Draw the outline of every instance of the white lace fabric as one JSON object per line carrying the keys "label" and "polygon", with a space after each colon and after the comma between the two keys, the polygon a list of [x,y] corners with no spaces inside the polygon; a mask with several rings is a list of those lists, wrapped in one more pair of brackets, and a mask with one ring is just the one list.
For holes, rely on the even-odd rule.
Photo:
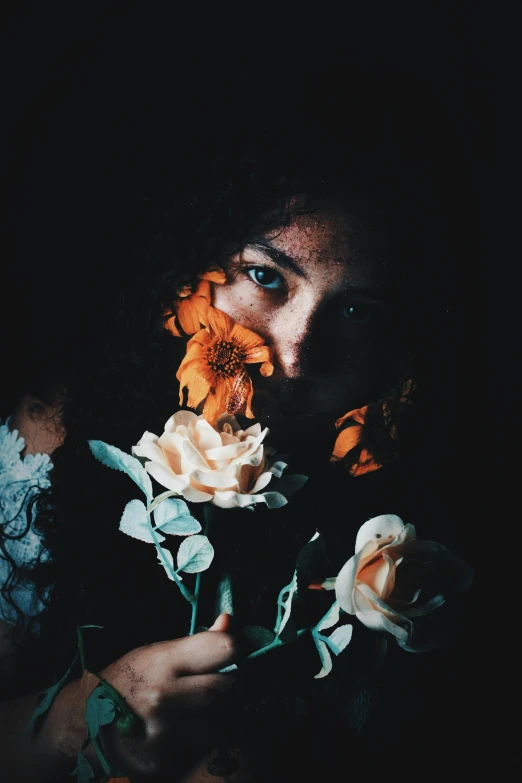
{"label": "white lace fabric", "polygon": [[[39,490],[48,488],[50,484],[49,473],[52,468],[52,463],[48,454],[31,454],[20,457],[26,443],[17,430],[10,430],[8,418],[4,423],[0,422],[0,532],[4,548],[18,566],[31,564],[40,556],[46,558],[41,537],[34,528],[34,511],[28,528],[29,503]],[[11,591],[12,598],[27,620],[36,616],[42,611],[43,607],[34,587],[27,583],[20,583]],[[0,619],[9,624],[14,624],[18,618],[15,610],[0,592]],[[4,584],[9,578],[12,570],[9,562],[0,548],[0,584]],[[24,532],[28,527],[27,531],[19,538],[11,538]]]}

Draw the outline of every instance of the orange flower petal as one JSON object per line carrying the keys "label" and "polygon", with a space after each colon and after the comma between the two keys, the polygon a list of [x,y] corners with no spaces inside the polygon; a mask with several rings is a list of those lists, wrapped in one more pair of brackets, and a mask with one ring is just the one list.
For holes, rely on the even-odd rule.
{"label": "orange flower petal", "polygon": [[186,384],[188,388],[188,395],[187,406],[195,409],[209,393],[211,386],[209,381],[202,374],[194,374]]}
{"label": "orange flower petal", "polygon": [[248,394],[246,401],[245,410],[245,416],[248,418],[254,418],[254,414],[251,407],[253,396],[254,391],[253,386],[249,377],[249,385],[250,383]]}
{"label": "orange flower petal", "polygon": [[220,381],[217,385],[214,393],[209,393],[207,397],[203,411],[203,415],[210,424],[214,424],[217,419],[226,411],[227,400],[229,389],[226,381]]}
{"label": "orange flower petal", "polygon": [[247,351],[246,356],[244,360],[245,364],[253,363],[266,362],[270,362],[272,355],[271,349],[268,346],[262,345],[252,348]]}
{"label": "orange flower petal", "polygon": [[253,389],[251,379],[246,371],[243,370],[234,377],[230,387],[230,392],[227,401],[226,413],[234,415],[242,410],[246,402],[247,408],[252,397]]}
{"label": "orange flower petal", "polygon": [[[210,292],[209,290],[208,297],[206,293],[199,293],[193,297],[193,302],[196,308],[198,316],[199,322],[205,326],[209,325],[208,324],[208,309],[210,305]],[[210,287],[208,283],[206,285]]]}
{"label": "orange flower petal", "polygon": [[216,266],[206,272],[199,277],[203,280],[206,280],[215,283],[220,284],[224,284],[226,281],[226,276],[224,272],[220,267]]}
{"label": "orange flower petal", "polygon": [[220,339],[229,339],[234,323],[232,319],[225,313],[211,306],[208,309],[207,315],[210,327]]}
{"label": "orange flower petal", "polygon": [[202,356],[202,346],[198,343],[190,345],[188,349],[185,356],[180,365],[176,374],[176,378],[180,381],[182,376],[185,372],[187,365],[195,361],[204,364]]}
{"label": "orange flower petal", "polygon": [[210,283],[202,279],[193,295],[193,299],[204,298],[209,304],[211,300],[211,290]]}
{"label": "orange flower petal", "polygon": [[[242,346],[246,352],[250,353],[253,348],[262,345],[264,339],[252,331],[244,327],[239,324],[235,323],[231,333],[231,337],[237,340]],[[257,359],[252,361],[258,361]]]}
{"label": "orange flower petal", "polygon": [[181,337],[181,332],[177,329],[175,321],[177,316],[173,315],[164,323],[164,328],[171,332],[175,337]]}
{"label": "orange flower petal", "polygon": [[268,377],[272,375],[274,370],[274,365],[270,362],[267,361],[262,364],[260,368],[260,374],[264,377]]}
{"label": "orange flower petal", "polygon": [[361,439],[363,431],[363,428],[360,424],[348,427],[341,432],[336,439],[333,451],[329,461],[333,461],[344,458],[347,453],[359,443]]}
{"label": "orange flower petal", "polygon": [[200,330],[200,321],[197,310],[193,300],[193,296],[190,297],[175,304],[180,324],[183,330],[187,334],[194,334]]}
{"label": "orange flower petal", "polygon": [[187,344],[187,348],[195,344],[202,346],[207,346],[210,340],[210,335],[207,330],[203,328],[198,332],[191,337]]}
{"label": "orange flower petal", "polygon": [[177,378],[183,386],[189,387],[196,377],[200,376],[208,380],[210,386],[212,385],[213,379],[213,375],[209,367],[201,359],[197,358],[183,364],[178,371]]}
{"label": "orange flower petal", "polygon": [[402,386],[401,391],[400,401],[403,403],[407,402],[410,395],[416,388],[416,384],[414,382],[412,378],[406,380]]}
{"label": "orange flower petal", "polygon": [[380,469],[382,465],[378,463],[367,449],[362,449],[361,452],[358,463],[353,466],[350,470],[351,475],[355,477],[370,472]]}
{"label": "orange flower petal", "polygon": [[340,427],[345,420],[351,419],[359,424],[364,425],[368,406],[366,406],[356,409],[350,411],[342,417],[338,419],[335,423],[336,428]]}

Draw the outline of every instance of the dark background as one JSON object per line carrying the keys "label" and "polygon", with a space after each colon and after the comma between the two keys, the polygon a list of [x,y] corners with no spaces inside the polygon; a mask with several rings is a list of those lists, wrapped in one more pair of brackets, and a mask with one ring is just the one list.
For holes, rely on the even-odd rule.
{"label": "dark background", "polygon": [[[449,459],[458,495],[455,500],[470,531],[470,550],[478,567],[479,591],[489,600],[490,542],[499,517],[500,432],[506,415],[498,409],[503,315],[496,289],[502,280],[495,221],[498,193],[494,185],[497,142],[498,33],[504,22],[470,3],[451,4],[445,11],[428,2],[392,11],[374,5],[365,18],[352,12],[340,19],[327,9],[308,12],[303,5],[286,18],[260,6],[240,12],[172,11],[170,5],[138,3],[49,3],[20,3],[5,12],[2,28],[2,216],[1,289],[2,371],[0,419],[9,413],[31,372],[34,350],[45,334],[62,330],[68,337],[59,350],[73,350],[75,332],[89,329],[90,319],[97,319],[95,298],[98,279],[110,279],[112,259],[127,251],[143,187],[142,173],[155,149],[169,141],[175,154],[189,162],[195,151],[240,133],[242,125],[271,114],[276,127],[297,100],[305,106],[309,92],[310,122],[314,123],[317,89],[339,90],[339,124],[358,122],[350,112],[350,79],[394,85],[405,82],[412,125],[418,122],[424,145],[444,160],[449,176],[447,195],[453,211],[462,210],[462,231],[456,236],[448,282],[452,303],[455,406],[463,411]],[[491,648],[492,605],[485,603],[486,630],[477,628],[477,645]],[[477,687],[486,701],[494,690],[486,665],[477,675]],[[488,728],[488,753],[494,746],[495,718]],[[432,115],[419,107],[437,106]],[[367,103],[374,109],[370,86]]]}

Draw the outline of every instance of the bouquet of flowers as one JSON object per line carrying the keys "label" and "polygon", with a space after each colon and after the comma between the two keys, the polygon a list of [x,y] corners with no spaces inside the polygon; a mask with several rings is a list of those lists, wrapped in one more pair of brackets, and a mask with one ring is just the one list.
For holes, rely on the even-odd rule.
{"label": "bouquet of flowers", "polygon": [[[256,423],[243,429],[236,417],[255,418],[252,410],[253,384],[246,367],[257,362],[264,377],[273,372],[271,351],[260,337],[211,305],[211,285],[224,283],[224,273],[216,267],[200,277],[197,287],[180,289],[172,310],[166,312],[165,327],[176,337],[188,336],[186,355],[178,370],[181,409],[169,418],[161,435],[146,431],[129,454],[100,440],[88,441],[92,454],[106,466],[126,473],[143,493],[143,499],[133,499],[125,505],[119,524],[120,531],[146,544],[190,608],[189,635],[196,633],[202,574],[211,567],[215,555],[212,540],[213,508],[254,510],[259,503],[270,509],[280,508],[308,481],[306,476],[287,473],[288,465],[273,447],[264,445],[269,430]],[[318,654],[318,680],[332,671],[333,660],[351,643],[355,621],[396,641],[404,650],[428,650],[435,642],[417,631],[418,622],[442,605],[451,592],[468,589],[473,570],[439,543],[417,540],[415,528],[394,514],[384,514],[364,522],[357,535],[354,550],[336,576],[309,579],[309,565],[325,546],[319,530],[296,556],[296,569],[278,596],[273,629],[257,628],[258,647],[249,657],[264,655],[306,633],[311,634]],[[82,751],[92,742],[109,780],[117,774],[104,757],[97,739],[100,726],[115,721],[122,734],[133,732],[136,719],[119,694],[102,679],[86,700],[87,737],[78,758],[78,780],[89,780],[93,773]],[[332,600],[326,613],[312,626],[298,627],[292,612],[296,600],[304,590],[331,591]],[[344,427],[335,443],[332,459],[339,459],[362,438],[365,408],[347,413],[336,424]],[[29,730],[41,718],[70,674],[70,669],[60,682],[50,688],[35,711]],[[366,450],[351,472],[354,476],[381,467]],[[79,654],[85,671],[82,638],[83,628],[78,628]],[[167,537],[178,547],[174,555],[164,544]],[[203,524],[195,517],[195,507],[203,507]],[[220,588],[223,594],[229,589],[225,576]],[[155,495],[152,481],[162,490]]]}

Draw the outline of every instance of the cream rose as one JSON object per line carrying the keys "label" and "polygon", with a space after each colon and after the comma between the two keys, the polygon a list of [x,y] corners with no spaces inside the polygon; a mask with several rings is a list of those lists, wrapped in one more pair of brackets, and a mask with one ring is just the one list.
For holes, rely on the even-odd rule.
{"label": "cream rose", "polygon": [[412,651],[430,648],[424,633],[422,639],[417,639],[414,626],[417,620],[443,604],[446,599],[446,591],[466,590],[471,583],[473,571],[467,564],[444,547],[432,541],[417,541],[414,525],[403,523],[399,516],[391,514],[372,518],[362,525],[356,538],[355,553],[342,568],[335,581],[336,598],[344,611],[355,616],[367,627],[377,630],[387,631],[395,637],[400,646]]}
{"label": "cream rose", "polygon": [[269,465],[263,443],[269,429],[262,430],[260,424],[256,424],[243,431],[234,417],[223,415],[213,427],[203,417],[187,411],[180,411],[172,416],[165,424],[164,432],[160,437],[147,431],[133,449],[133,455],[146,460],[143,465],[149,474],[163,486],[194,502],[210,502],[222,508],[247,507],[264,502],[270,509],[286,505],[286,497],[280,492],[261,492],[274,477],[279,478],[287,464],[279,461]]}

